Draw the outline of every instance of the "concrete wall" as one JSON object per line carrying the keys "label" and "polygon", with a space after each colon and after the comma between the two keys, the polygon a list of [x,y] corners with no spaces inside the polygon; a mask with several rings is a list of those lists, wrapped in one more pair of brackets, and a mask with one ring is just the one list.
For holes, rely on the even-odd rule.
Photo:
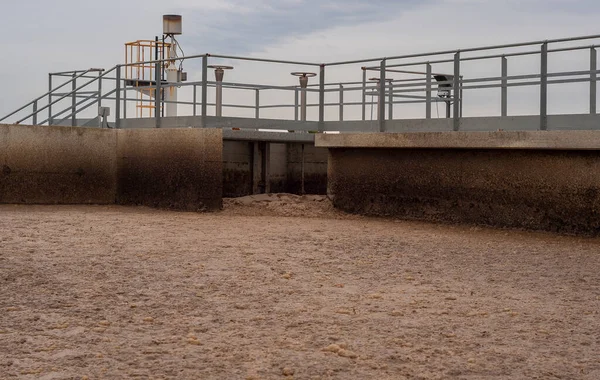
{"label": "concrete wall", "polygon": [[[296,194],[302,194],[302,143],[285,143],[234,141],[225,140],[223,144],[223,166],[224,170],[223,181],[223,197],[237,197],[266,192],[286,192]],[[304,182],[305,192],[309,194],[326,194],[327,186],[327,149],[317,148],[312,144],[304,144]]]}
{"label": "concrete wall", "polygon": [[252,194],[252,171],[253,149],[253,143],[244,141],[223,141],[223,197],[239,197]]}
{"label": "concrete wall", "polygon": [[[302,187],[302,168],[304,160],[304,189],[306,194],[326,194],[327,188],[327,162],[328,154],[327,149],[321,148],[317,148],[311,144],[288,144],[287,158],[288,164],[287,192],[299,194]],[[303,159],[302,147],[304,147],[304,157]]]}
{"label": "concrete wall", "polygon": [[43,204],[107,204],[114,203],[116,192],[116,134],[111,130],[92,129],[75,127],[43,127],[0,125],[0,203]]}
{"label": "concrete wall", "polygon": [[272,193],[280,193],[287,192],[288,170],[287,154],[288,148],[288,144],[278,143],[280,144],[272,143],[270,145],[269,181],[269,191]]}
{"label": "concrete wall", "polygon": [[219,129],[186,129],[119,130],[117,147],[118,167],[118,189],[117,202],[121,204],[140,204],[154,207],[171,208],[194,211],[219,209],[222,205],[222,175],[223,171],[222,158],[222,135]]}
{"label": "concrete wall", "polygon": [[479,224],[594,235],[600,235],[600,151],[509,149],[417,149],[331,148],[329,164],[329,191],[336,207],[351,212],[372,215],[386,215],[418,219]]}
{"label": "concrete wall", "polygon": [[222,203],[222,135],[219,129],[121,130],[74,127],[41,127],[0,125],[0,203],[47,204],[140,204],[156,207],[166,207],[187,210],[218,209]]}

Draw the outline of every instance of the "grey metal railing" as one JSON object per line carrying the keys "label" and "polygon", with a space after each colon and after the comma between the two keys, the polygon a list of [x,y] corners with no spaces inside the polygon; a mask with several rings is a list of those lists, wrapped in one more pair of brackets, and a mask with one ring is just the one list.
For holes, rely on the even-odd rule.
{"label": "grey metal railing", "polygon": [[[228,109],[254,110],[254,118],[260,118],[263,110],[280,110],[281,119],[299,120],[300,108],[316,108],[316,116],[307,121],[316,123],[318,131],[325,130],[326,109],[337,107],[337,121],[360,120],[377,124],[379,131],[386,131],[386,121],[404,119],[402,113],[393,111],[396,105],[423,104],[423,120],[432,119],[432,104],[442,103],[447,106],[446,116],[452,120],[452,130],[460,130],[463,117],[464,91],[498,89],[500,93],[500,118],[509,116],[509,88],[534,87],[539,89],[539,130],[548,129],[548,91],[550,86],[565,84],[589,83],[589,114],[597,115],[597,44],[579,45],[579,41],[599,41],[600,35],[587,36],[424,53],[326,63],[320,63],[208,54],[179,57],[176,61],[190,63],[201,60],[201,73],[198,79],[187,82],[167,83],[157,76],[150,86],[136,86],[134,90],[153,90],[155,94],[161,94],[164,88],[175,86],[191,90],[192,96],[175,102],[165,101],[161,95],[139,99],[126,96],[133,91],[121,73],[129,65],[155,65],[157,74],[162,72],[164,63],[173,59],[156,60],[117,65],[108,70],[92,69],[49,74],[49,91],[2,118],[0,122],[18,115],[17,124],[30,120],[33,125],[62,124],[78,125],[80,117],[93,106],[109,106],[114,110],[112,126],[120,128],[131,102],[143,102],[154,107],[154,121],[156,128],[161,126],[163,117],[160,111],[166,104],[174,103],[192,108],[188,116],[209,116],[208,108]],[[268,84],[272,77],[263,82],[258,78],[249,83],[230,81],[209,81],[208,63],[222,64],[242,61],[262,64],[286,65],[294,70],[304,67],[313,68],[318,76],[316,83],[310,83],[304,88],[291,82],[291,77],[280,78],[279,84]],[[563,70],[550,72],[548,68],[554,54],[589,50],[589,70]],[[255,104],[243,104],[235,102],[209,102],[210,91],[218,87],[234,91],[252,91]],[[527,74],[509,75],[509,59],[535,56],[539,59],[537,72]],[[497,75],[483,75],[473,74],[463,67],[464,63],[475,61],[498,61]],[[326,74],[356,65],[364,65],[356,68],[354,79],[349,73],[342,81],[326,82]],[[293,97],[293,102],[265,102],[267,92],[288,93]],[[299,94],[315,94],[317,99],[300,104]],[[373,120],[369,120],[367,106],[378,107]],[[369,71],[378,76],[374,82],[368,81]],[[56,78],[67,78],[64,82],[55,85]],[[335,101],[325,99],[332,96],[337,97]],[[348,112],[350,106],[359,112]],[[538,49],[522,49],[538,45]],[[91,111],[92,119],[98,115]],[[43,111],[48,117],[40,117]],[[407,77],[393,79],[399,75]],[[285,109],[293,112],[284,114]],[[439,97],[433,94],[437,89]]]}

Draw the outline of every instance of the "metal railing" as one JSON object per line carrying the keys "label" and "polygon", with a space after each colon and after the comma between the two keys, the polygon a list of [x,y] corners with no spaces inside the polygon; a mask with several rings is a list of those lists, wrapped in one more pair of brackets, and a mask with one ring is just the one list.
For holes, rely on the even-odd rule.
{"label": "metal railing", "polygon": [[[166,88],[177,87],[182,91],[189,88],[191,95],[174,102],[165,101],[161,95],[140,100],[154,107],[154,127],[161,127],[163,120],[163,107],[172,102],[189,110],[178,116],[198,116],[203,118],[202,126],[206,126],[205,116],[210,116],[208,107],[215,108],[215,115],[222,115],[222,109],[254,110],[254,119],[260,119],[263,112],[272,111],[278,114],[277,119],[314,122],[313,130],[325,131],[326,110],[338,108],[327,120],[348,121],[356,120],[377,124],[377,130],[384,132],[388,121],[408,119],[397,108],[406,105],[424,105],[421,119],[432,119],[432,105],[440,103],[446,105],[446,117],[451,119],[452,130],[460,130],[463,118],[464,93],[477,90],[498,89],[500,97],[500,115],[485,115],[492,117],[509,117],[509,88],[533,87],[539,90],[539,109],[533,114],[539,117],[538,130],[548,130],[548,95],[550,87],[567,84],[586,83],[590,86],[586,101],[589,115],[597,115],[597,48],[600,35],[587,36],[415,54],[326,63],[305,62],[223,55],[203,54],[176,58],[178,62],[199,66],[198,78],[189,82],[167,83],[158,77],[147,86],[129,86],[122,73],[130,64],[117,65],[108,70],[96,69],[51,73],[47,92],[0,119],[0,123],[15,115],[17,124],[27,121],[34,125],[56,124],[102,126],[101,118],[91,107],[108,107],[114,111],[109,126],[121,129],[132,103],[141,99],[128,97],[128,93],[145,89],[153,90],[155,94],[163,94]],[[277,83],[272,83],[274,75],[269,72],[265,80],[256,79],[251,82],[209,80],[209,64],[216,64],[253,64],[287,66],[292,72],[307,68],[315,71],[317,83],[293,84],[288,73],[275,78]],[[549,63],[562,63],[564,59],[559,59],[557,54],[589,51],[589,62],[585,61],[586,69],[549,71]],[[530,73],[509,75],[509,60],[522,58],[535,59],[537,68]],[[254,104],[241,104],[238,96],[233,96],[224,103],[220,97],[218,89],[253,92]],[[469,62],[495,62],[497,73],[484,75],[465,67]],[[287,93],[293,95],[293,101],[280,102],[281,95],[276,95],[277,102],[264,102],[270,93]],[[155,73],[160,73],[168,59],[135,63],[156,66]],[[308,109],[316,109],[316,117],[303,117]],[[339,80],[326,83],[326,73]],[[590,42],[586,45],[579,45],[580,40]],[[337,125],[338,130],[344,131],[344,125]],[[370,71],[377,76],[369,80]],[[64,82],[56,83],[58,78],[63,78]],[[366,113],[371,106],[371,117]],[[84,120],[86,114],[92,117]]]}

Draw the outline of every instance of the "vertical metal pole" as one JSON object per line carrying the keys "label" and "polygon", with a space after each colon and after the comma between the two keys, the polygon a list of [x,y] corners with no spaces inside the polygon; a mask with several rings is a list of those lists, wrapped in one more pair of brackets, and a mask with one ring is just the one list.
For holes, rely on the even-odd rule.
{"label": "vertical metal pole", "polygon": [[257,120],[260,116],[260,94],[259,89],[255,89],[255,117]]}
{"label": "vertical metal pole", "polygon": [[121,126],[120,122],[121,104],[121,66],[117,64],[116,71],[116,89],[115,96],[116,100],[115,105],[115,128],[119,130]]}
{"label": "vertical metal pole", "polygon": [[32,125],[37,125],[37,116],[38,102],[36,99],[33,104],[33,112],[32,121]]}
{"label": "vertical metal pole", "polygon": [[193,116],[197,116],[197,86],[195,85],[193,85]]}
{"label": "vertical metal pole", "polygon": [[597,66],[597,53],[596,49],[592,47],[590,50],[590,114],[596,114],[597,110],[596,111],[597,97],[597,72],[596,74]]}
{"label": "vertical metal pole", "polygon": [[432,103],[432,97],[431,99],[432,91],[432,69],[431,64],[428,63],[426,66],[426,119],[431,119]]}
{"label": "vertical metal pole", "polygon": [[76,91],[75,91],[77,87],[76,84],[76,74],[75,71],[72,75],[72,90],[71,101],[72,99],[71,110],[72,115],[71,118],[71,126],[76,126]]}
{"label": "vertical metal pole", "polygon": [[98,107],[99,109],[102,105],[102,73],[100,70],[98,73]]}
{"label": "vertical metal pole", "polygon": [[[155,65],[155,102],[154,106],[155,110],[155,127],[160,129],[162,118],[162,107],[163,109],[162,100],[162,62],[157,61]],[[163,47],[164,50],[164,44]]]}
{"label": "vertical metal pole", "polygon": [[389,83],[388,108],[388,120],[393,120],[393,98],[394,100],[393,93],[393,83],[392,81],[388,81]]}
{"label": "vertical metal pole", "polygon": [[125,84],[123,87],[123,119],[127,119],[127,88]]}
{"label": "vertical metal pole", "polygon": [[52,74],[49,74],[49,85],[48,104],[49,104],[48,109],[48,125],[52,125],[53,124],[52,111],[52,104],[51,106],[52,100]]}
{"label": "vertical metal pole", "polygon": [[463,77],[461,74],[460,79],[460,83],[461,83],[459,95],[460,103],[460,110],[459,115],[461,119],[463,116],[463,103],[464,105],[463,99],[464,101],[463,92],[463,87],[462,85]]}
{"label": "vertical metal pole", "polygon": [[366,75],[367,77],[366,68],[362,66],[362,72],[363,70],[362,77],[362,120],[365,121],[366,119]]}
{"label": "vertical metal pole", "polygon": [[508,84],[508,65],[506,57],[501,57],[501,77],[502,75],[501,84],[501,116],[506,118],[507,114],[507,108]]}
{"label": "vertical metal pole", "polygon": [[294,113],[294,120],[298,121],[299,117],[299,92],[297,88],[294,91],[295,100]]}
{"label": "vertical metal pole", "polygon": [[541,48],[541,75],[540,98],[540,130],[547,130],[547,92],[548,70],[548,44],[546,41]]}
{"label": "vertical metal pole", "polygon": [[320,78],[319,91],[319,132],[324,132],[324,116],[325,94],[325,65],[321,63],[320,68],[319,80]]}
{"label": "vertical metal pole", "polygon": [[454,74],[453,81],[454,79],[453,88],[453,96],[454,100],[453,107],[453,130],[457,132],[460,128],[460,103],[463,99],[460,99],[460,90],[461,86],[460,79],[460,51],[457,51],[454,57]]}
{"label": "vertical metal pole", "polygon": [[379,92],[379,105],[378,110],[379,132],[385,132],[385,103],[384,99],[385,95],[386,79],[386,61],[387,60],[383,59],[380,64]]}
{"label": "vertical metal pole", "polygon": [[301,107],[300,116],[300,120],[302,121],[306,121],[307,119],[307,92],[306,88],[302,87],[301,89],[300,100]]}
{"label": "vertical metal pole", "polygon": [[207,85],[208,67],[207,69],[208,63],[208,55],[205,55],[202,60],[202,86],[201,90],[202,100],[201,108],[202,120],[202,127],[206,127],[207,105]]}
{"label": "vertical metal pole", "polygon": [[339,87],[340,87],[339,94],[339,121],[343,121],[344,117],[344,91],[343,86],[340,82]]}
{"label": "vertical metal pole", "polygon": [[218,118],[222,116],[222,82],[217,80],[216,85],[216,109],[215,114]]}

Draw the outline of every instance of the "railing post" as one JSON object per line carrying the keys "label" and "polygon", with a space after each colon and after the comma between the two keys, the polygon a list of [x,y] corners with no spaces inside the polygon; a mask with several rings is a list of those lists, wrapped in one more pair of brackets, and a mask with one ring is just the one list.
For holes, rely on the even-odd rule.
{"label": "railing post", "polygon": [[459,95],[460,103],[459,102],[460,106],[459,117],[462,118],[463,116],[463,103],[464,105],[463,98],[464,100],[463,93],[463,88],[462,84],[463,82],[463,77],[461,74],[460,79],[460,83],[461,83]]}
{"label": "railing post", "polygon": [[460,99],[460,91],[461,87],[460,78],[460,51],[457,51],[454,57],[454,66],[453,89],[453,96],[454,100],[453,105],[453,130],[457,132],[460,128],[460,103],[463,99]]}
{"label": "railing post", "polygon": [[501,77],[502,75],[501,84],[501,116],[506,118],[507,114],[507,108],[508,84],[508,65],[506,57],[501,57]]}
{"label": "railing post", "polygon": [[116,71],[116,91],[115,95],[116,99],[115,108],[115,127],[116,129],[120,129],[121,125],[120,117],[121,109],[121,66],[117,64]]}
{"label": "railing post", "polygon": [[98,107],[99,109],[102,105],[102,79],[103,81],[102,75],[102,71],[99,71],[98,74]]}
{"label": "railing post", "polygon": [[301,86],[305,86],[301,84],[300,103],[300,120],[302,121],[306,121],[307,119],[307,88]]}
{"label": "railing post", "polygon": [[201,108],[202,118],[202,127],[206,127],[207,105],[207,87],[208,65],[208,55],[205,55],[202,60],[202,86],[201,90],[202,100]]}
{"label": "railing post", "polygon": [[319,90],[319,132],[324,132],[324,118],[325,96],[325,65],[321,63],[320,68],[319,81],[320,79]]}
{"label": "railing post", "polygon": [[593,46],[590,50],[590,114],[596,114],[597,92],[597,72],[596,74],[597,66],[597,51]]}
{"label": "railing post", "polygon": [[394,100],[393,91],[393,83],[390,79],[389,83],[389,87],[388,104],[389,102],[388,109],[388,120],[393,120],[393,98]]}
{"label": "railing post", "polygon": [[366,67],[362,67],[362,120],[365,121],[366,119],[366,82],[367,78]]}
{"label": "railing post", "polygon": [[48,125],[52,125],[53,124],[52,111],[52,85],[52,74],[49,74],[49,83],[48,106]]}
{"label": "railing post", "polygon": [[155,128],[161,128],[162,101],[162,62],[158,61],[155,64],[155,106],[154,104],[155,112]]}
{"label": "railing post", "polygon": [[260,118],[260,94],[259,89],[255,89],[255,118],[258,119]]}
{"label": "railing post", "polygon": [[125,84],[123,87],[123,119],[127,119],[127,88]]}
{"label": "railing post", "polygon": [[33,112],[32,121],[32,125],[37,125],[37,114],[38,102],[36,99],[33,104]]}
{"label": "railing post", "polygon": [[298,121],[299,117],[299,92],[297,88],[295,88],[294,93],[295,98],[294,99],[295,103],[294,112],[294,120],[297,121]]}
{"label": "railing post", "polygon": [[76,95],[76,88],[77,90],[76,81],[76,75],[75,71],[72,75],[72,87],[71,106],[71,110],[72,114],[71,119],[71,126],[76,126],[76,102],[77,104]]}
{"label": "railing post", "polygon": [[426,66],[426,119],[431,119],[432,103],[432,97],[431,99],[432,91],[432,69],[431,64],[427,63]]}
{"label": "railing post", "polygon": [[339,92],[339,121],[343,121],[344,117],[344,93],[343,86],[340,82],[339,87],[340,87]]}
{"label": "railing post", "polygon": [[193,116],[197,116],[197,86],[195,85],[193,85]]}
{"label": "railing post", "polygon": [[541,74],[540,97],[540,130],[547,130],[547,99],[548,65],[548,43],[546,42],[542,44],[541,51]]}
{"label": "railing post", "polygon": [[380,63],[380,67],[379,90],[379,100],[378,115],[379,131],[384,133],[385,129],[385,100],[384,102],[385,97],[386,79],[386,59],[383,59]]}

